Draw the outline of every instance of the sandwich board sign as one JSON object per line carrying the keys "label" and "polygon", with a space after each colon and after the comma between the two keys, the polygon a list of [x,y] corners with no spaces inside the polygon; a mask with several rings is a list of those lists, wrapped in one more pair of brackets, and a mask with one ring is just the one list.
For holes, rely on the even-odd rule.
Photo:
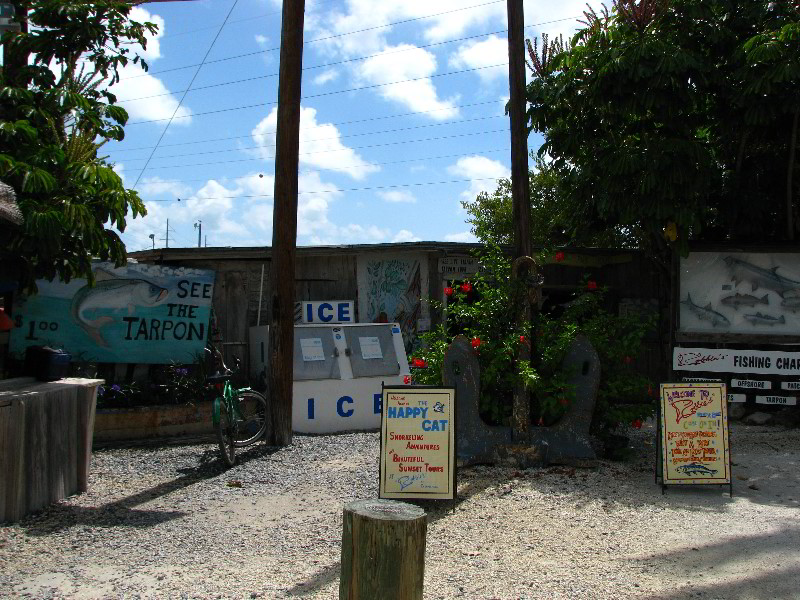
{"label": "sandwich board sign", "polygon": [[729,440],[727,413],[727,395],[726,384],[712,382],[684,383],[661,383],[660,428],[662,485],[731,484]]}
{"label": "sandwich board sign", "polygon": [[455,500],[455,388],[414,386],[383,386],[382,411],[379,497],[393,499],[411,498],[441,500]]}

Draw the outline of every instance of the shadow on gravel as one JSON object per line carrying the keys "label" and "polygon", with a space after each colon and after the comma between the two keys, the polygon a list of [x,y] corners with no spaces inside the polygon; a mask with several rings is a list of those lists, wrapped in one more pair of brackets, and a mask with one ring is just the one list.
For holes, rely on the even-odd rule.
{"label": "shadow on gravel", "polygon": [[[192,467],[176,469],[181,476],[173,480],[159,484],[150,488],[101,506],[91,507],[64,505],[54,505],[37,514],[30,517],[21,523],[27,534],[34,536],[44,536],[77,525],[86,525],[98,527],[128,527],[139,528],[152,527],[187,515],[181,511],[147,510],[136,509],[137,506],[191,486],[197,483],[223,475],[229,470],[216,450],[205,450],[199,457],[199,464]],[[274,453],[280,448],[256,444],[237,453],[235,469],[252,461]]]}
{"label": "shadow on gravel", "polygon": [[[796,558],[797,549],[800,545],[800,528],[786,528],[774,533],[746,536],[735,536],[723,541],[690,549],[676,550],[657,554],[645,561],[656,567],[684,573],[681,577],[675,577],[675,588],[667,594],[648,596],[648,600],[682,600],[690,598],[761,599],[765,600],[798,599],[800,592],[800,570]],[[782,565],[780,556],[784,556],[788,564]],[[758,565],[765,565],[764,569],[759,570]]]}
{"label": "shadow on gravel", "polygon": [[341,565],[338,560],[336,563],[325,567],[308,580],[299,583],[286,591],[286,596],[295,597],[303,597],[310,593],[317,591],[327,586],[331,583],[338,580],[340,576]]}

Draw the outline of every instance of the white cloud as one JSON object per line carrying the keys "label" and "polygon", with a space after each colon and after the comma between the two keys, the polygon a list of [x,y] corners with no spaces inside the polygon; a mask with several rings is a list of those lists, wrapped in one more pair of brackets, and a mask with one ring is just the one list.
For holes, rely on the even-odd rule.
{"label": "white cloud", "polygon": [[324,71],[318,75],[313,79],[314,84],[319,85],[323,85],[332,81],[336,80],[339,76],[339,72],[334,69],[329,69]]}
{"label": "white cloud", "polygon": [[265,36],[260,34],[256,34],[255,36],[255,40],[258,45],[262,47],[266,47],[269,41],[269,38]]}
{"label": "white cloud", "polygon": [[[548,33],[551,39],[562,33],[566,42],[580,26],[577,19],[583,19],[583,13],[587,8],[587,2],[583,0],[560,0],[556,2],[543,3],[538,0],[524,0],[525,23],[530,24],[544,23],[542,25],[538,25],[533,29],[525,29],[526,37],[538,36],[542,33]],[[599,13],[601,2],[588,2]]]}
{"label": "white cloud", "polygon": [[[152,75],[144,73],[138,66],[130,64],[120,69],[120,81],[109,88],[117,96],[118,102],[129,114],[131,121],[165,119],[169,119],[175,113],[175,118],[171,125],[189,125],[191,121],[191,111],[187,106],[182,106],[175,112],[178,105],[178,100],[168,89],[161,80]],[[159,124],[163,128],[164,123]]]}
{"label": "white cloud", "polygon": [[163,37],[165,30],[165,21],[161,16],[152,13],[141,7],[133,7],[129,15],[130,20],[141,23],[150,22],[156,24],[158,29],[155,35],[147,32],[145,34],[147,48],[146,49],[139,45],[133,46],[133,52],[142,56],[147,62],[161,58],[160,38]]}
{"label": "white cloud", "polygon": [[421,241],[421,238],[414,235],[411,231],[403,229],[398,232],[394,236],[391,241],[394,243],[410,242],[414,242]]}
{"label": "white cloud", "polygon": [[187,185],[179,182],[168,180],[155,176],[142,179],[137,186],[137,191],[143,196],[159,196],[170,195],[176,198],[189,196],[192,192],[192,188]]}
{"label": "white cloud", "polygon": [[[303,164],[322,169],[346,174],[355,179],[361,180],[371,173],[379,171],[379,167],[371,164],[364,160],[352,149],[342,144],[340,133],[335,125],[328,123],[318,123],[316,118],[317,112],[315,108],[301,108],[299,161]],[[277,107],[252,130],[252,137],[260,147],[261,156],[267,159],[273,159],[275,151],[275,134],[277,123]]]}
{"label": "white cloud", "polygon": [[379,191],[378,195],[386,201],[394,203],[416,203],[417,199],[410,192],[401,190],[391,190],[389,191]]}
{"label": "white cloud", "polygon": [[452,242],[460,242],[465,243],[476,242],[477,239],[472,232],[467,231],[467,232],[456,233],[450,234],[445,235],[445,241]]}
{"label": "white cloud", "polygon": [[508,79],[508,42],[506,38],[501,38],[491,34],[488,38],[477,42],[469,42],[460,46],[450,60],[450,65],[455,68],[462,69],[468,68],[477,69],[476,73],[485,83],[498,79]]}
{"label": "white cloud", "polygon": [[497,179],[510,177],[510,170],[501,162],[477,155],[460,158],[455,165],[448,167],[448,172],[472,180],[467,189],[460,195],[467,200],[474,200],[478,193],[482,191],[492,192],[497,186]]}
{"label": "white cloud", "polygon": [[364,61],[357,69],[358,75],[369,83],[382,85],[375,90],[386,99],[399,103],[415,111],[428,113],[430,117],[439,120],[449,119],[458,115],[458,109],[456,105],[458,98],[440,99],[430,76],[436,72],[437,67],[435,55],[425,50],[406,44],[392,47],[386,47],[384,51]]}

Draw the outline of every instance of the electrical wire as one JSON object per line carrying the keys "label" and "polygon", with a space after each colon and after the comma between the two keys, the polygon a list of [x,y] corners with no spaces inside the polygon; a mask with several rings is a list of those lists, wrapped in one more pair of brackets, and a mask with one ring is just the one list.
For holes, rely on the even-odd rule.
{"label": "electrical wire", "polygon": [[[416,143],[434,141],[495,133],[508,132],[508,128],[504,128],[486,131],[471,132],[446,136],[442,136],[413,140],[395,141],[384,143],[353,147],[348,149],[355,150],[399,145],[404,144]],[[238,163],[269,160],[275,156],[265,156],[246,159],[238,159],[200,163],[195,163],[179,165],[165,165],[157,167],[153,167],[149,170],[171,169],[224,164],[233,164]],[[299,156],[304,156],[337,152],[339,150],[326,150],[322,151],[299,153]]]}
{"label": "electrical wire", "polygon": [[[426,76],[378,84],[375,84],[347,89],[302,96],[300,100],[306,100],[378,88],[424,80],[478,71],[486,69],[496,68],[502,66],[507,66],[507,62],[498,64],[459,70],[445,73],[439,73]],[[149,123],[159,122],[167,120],[171,123],[174,118],[182,119],[224,112],[277,105],[277,101],[271,102],[261,103],[208,111],[193,113],[185,116],[155,119],[130,122],[125,126],[139,125]],[[184,93],[182,101],[186,94]]]}
{"label": "electrical wire", "polygon": [[188,92],[200,71],[208,56],[215,44],[228,19],[238,3],[238,0],[234,0],[232,5],[217,33],[212,41],[203,58],[184,93],[155,145],[147,162],[141,170],[134,184],[131,189],[135,189],[154,154],[181,106]]}
{"label": "electrical wire", "polygon": [[[493,116],[478,117],[449,122],[431,123],[416,126],[412,126],[379,131],[373,131],[306,140],[301,138],[300,143],[313,143],[365,136],[378,135],[436,127],[500,118],[505,118],[505,115],[491,115]],[[155,157],[156,160],[213,154],[221,154],[244,151],[266,149],[271,149],[273,145],[267,145],[259,144],[257,145],[190,153],[167,155]],[[145,160],[144,156],[143,158],[127,158],[126,162]],[[263,134],[264,135],[275,135],[274,130]],[[352,149],[348,147],[341,151],[348,151]],[[328,152],[336,152],[334,149]]]}
{"label": "electrical wire", "polygon": [[[392,114],[353,120],[325,123],[325,125],[333,125],[339,127],[343,125],[349,125],[368,122],[421,115],[427,115],[445,110],[460,109],[482,106],[490,104],[497,104],[499,100],[493,99],[494,100],[457,105],[450,107],[426,110]],[[248,138],[252,138],[252,131],[246,134],[234,136],[218,138],[210,138],[199,140],[160,145],[161,148],[214,142]],[[120,149],[114,149],[113,153],[128,152],[153,148],[153,146],[140,146],[140,147]],[[271,130],[263,133],[270,134],[275,134],[277,130]],[[301,127],[301,132],[305,129]]]}
{"label": "electrical wire", "polygon": [[[477,155],[482,155],[495,153],[509,151],[510,147],[506,146],[501,148],[483,149],[477,149],[470,152],[423,157],[376,163],[370,163],[370,166],[387,166],[444,159],[460,158],[464,158]],[[154,181],[143,180],[143,186],[149,183],[162,184],[182,184],[198,182],[202,181],[206,182],[217,179],[211,175],[206,177],[190,179],[158,179]],[[316,171],[313,169],[303,169],[298,172],[305,175]],[[350,164],[352,165],[340,165],[342,169],[355,167],[360,165]],[[242,177],[238,177],[235,179],[242,179]],[[225,175],[221,179],[225,180]]]}
{"label": "electrical wire", "polygon": [[[466,183],[486,181],[499,181],[504,177],[486,177],[484,178],[471,178],[439,181],[427,182],[416,182],[404,184],[390,184],[378,186],[371,186],[356,188],[335,188],[331,189],[299,191],[299,195],[327,194],[336,193],[409,188],[460,183]],[[220,196],[196,198],[198,200],[240,199],[257,198],[273,198],[274,194],[247,194],[246,195]],[[147,202],[170,202],[181,201],[175,199],[151,199]]]}

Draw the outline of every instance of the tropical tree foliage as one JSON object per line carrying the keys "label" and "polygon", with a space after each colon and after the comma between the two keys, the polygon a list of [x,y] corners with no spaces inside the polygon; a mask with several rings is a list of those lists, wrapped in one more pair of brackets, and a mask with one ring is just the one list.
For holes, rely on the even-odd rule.
{"label": "tropical tree foliage", "polygon": [[[534,157],[534,169],[529,172],[530,224],[532,245],[547,248],[569,245],[591,247],[624,248],[638,246],[637,230],[619,226],[596,220],[589,220],[579,211],[565,184],[565,172],[540,157]],[[467,222],[471,224],[471,231],[481,242],[493,245],[512,245],[514,232],[511,185],[510,179],[501,179],[493,192],[480,192],[474,201],[462,201],[462,206],[468,214]]]}
{"label": "tropical tree foliage", "polygon": [[529,129],[545,135],[540,153],[562,177],[574,214],[585,221],[639,232],[640,239],[664,248],[664,232],[684,247],[689,238],[752,240],[793,238],[798,229],[798,115],[800,111],[800,6],[796,2],[755,0],[614,0],[612,10],[585,11],[584,28],[567,43],[557,40],[529,47],[533,77],[527,89]]}
{"label": "tropical tree foliage", "polygon": [[22,32],[4,34],[5,64],[0,74],[0,179],[14,188],[25,223],[20,227],[0,222],[0,264],[2,279],[16,279],[24,289],[35,289],[36,278],[69,280],[74,277],[91,277],[91,259],[95,257],[122,265],[126,258],[125,248],[116,231],[124,231],[129,211],[133,218],[146,212],[136,192],[125,189],[122,180],[98,151],[108,140],[122,140],[128,115],[107,87],[119,79],[118,69],[130,62],[146,64],[130,52],[134,45],[146,46],[145,34],[157,31],[153,23],[137,23],[128,18],[132,5],[112,0],[76,1],[40,0],[17,3],[17,15],[27,13],[27,23]]}

